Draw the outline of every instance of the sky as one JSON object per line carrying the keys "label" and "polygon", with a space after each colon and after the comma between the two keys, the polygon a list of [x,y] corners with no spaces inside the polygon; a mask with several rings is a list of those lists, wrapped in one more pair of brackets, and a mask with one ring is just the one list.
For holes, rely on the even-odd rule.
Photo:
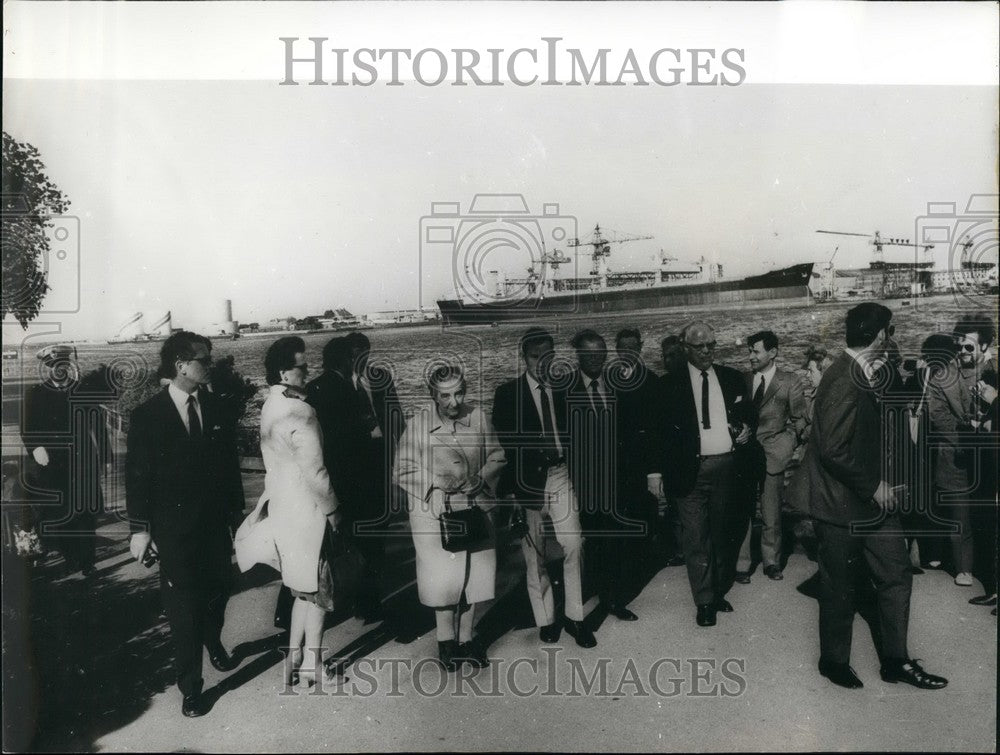
{"label": "sky", "polygon": [[[274,81],[15,78],[3,81],[3,129],[38,148],[50,176],[71,199],[70,214],[79,220],[79,312],[60,316],[66,337],[111,337],[130,312],[172,310],[175,326],[197,327],[214,320],[221,299],[232,299],[235,319],[247,322],[345,307],[356,313],[433,305],[441,294],[452,294],[453,254],[446,248],[421,248],[420,222],[435,202],[459,202],[464,213],[476,193],[521,193],[535,215],[552,202],[582,238],[595,226],[654,238],[613,247],[612,270],[650,269],[660,249],[685,261],[705,257],[721,264],[730,278],[800,262],[835,259],[841,268],[868,264],[866,239],[816,234],[818,228],[912,239],[929,202],[955,202],[961,215],[971,193],[997,193],[997,87],[746,83],[738,87],[619,88],[281,87]],[[62,273],[58,295],[71,302],[75,277]],[[492,262],[514,276],[524,271],[519,257]],[[948,266],[944,245],[935,254],[939,266]]]}

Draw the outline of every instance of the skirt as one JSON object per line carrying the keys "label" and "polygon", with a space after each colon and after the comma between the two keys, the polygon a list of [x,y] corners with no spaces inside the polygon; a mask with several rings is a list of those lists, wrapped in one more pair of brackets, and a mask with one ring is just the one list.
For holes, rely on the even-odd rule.
{"label": "skirt", "polygon": [[303,592],[289,587],[290,591],[295,598],[305,600],[312,603],[329,612],[334,611],[334,583],[331,565],[332,552],[331,529],[327,523],[320,551],[318,561],[317,592]]}

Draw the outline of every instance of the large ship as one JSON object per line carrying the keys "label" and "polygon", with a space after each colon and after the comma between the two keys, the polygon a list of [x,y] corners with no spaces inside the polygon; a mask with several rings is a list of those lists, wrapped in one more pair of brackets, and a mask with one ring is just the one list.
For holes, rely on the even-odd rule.
{"label": "large ship", "polygon": [[686,263],[661,252],[658,269],[612,273],[604,265],[612,244],[648,237],[625,237],[605,236],[598,224],[588,242],[574,239],[566,245],[573,247],[591,247],[592,267],[587,275],[560,277],[558,267],[574,260],[558,251],[543,254],[538,264],[532,265],[525,278],[508,278],[499,271],[489,271],[483,280],[471,285],[463,281],[461,295],[436,301],[445,325],[484,324],[583,314],[615,313],[708,305],[738,307],[760,302],[812,303],[810,284],[819,276],[814,274],[814,263],[804,263],[740,279],[725,279],[722,265],[704,260]]}

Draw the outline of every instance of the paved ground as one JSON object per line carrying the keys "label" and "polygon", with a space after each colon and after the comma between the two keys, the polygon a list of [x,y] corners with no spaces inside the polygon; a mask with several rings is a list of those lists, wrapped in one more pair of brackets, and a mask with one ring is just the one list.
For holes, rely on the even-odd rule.
{"label": "paved ground", "polygon": [[979,588],[956,588],[947,574],[935,571],[914,578],[910,649],[929,669],[952,679],[948,689],[934,693],[882,682],[866,625],[857,618],[853,662],[866,688],[850,692],[833,686],[817,675],[817,602],[807,595],[816,566],[799,552],[791,557],[782,583],[771,582],[758,571],[750,586],[737,585],[729,596],[736,610],[710,629],[696,628],[684,569],[671,567],[654,575],[631,605],[641,619],[633,624],[606,618],[597,628],[598,648],[581,651],[566,634],[556,646],[540,646],[520,578],[521,562],[516,543],[505,546],[497,601],[485,612],[480,629],[491,641],[492,666],[471,676],[444,678],[430,660],[437,654],[430,611],[418,605],[412,581],[412,550],[403,528],[392,550],[390,622],[368,627],[355,618],[336,619],[325,635],[325,646],[345,662],[348,681],[321,694],[283,694],[280,640],[270,621],[278,584],[272,572],[254,571],[241,576],[228,607],[224,641],[242,660],[239,670],[223,676],[206,664],[206,686],[215,703],[209,715],[196,721],[181,717],[179,695],[171,683],[169,634],[159,614],[157,576],[128,559],[122,524],[107,520],[101,530],[99,571],[95,578],[58,577],[61,558],[30,570],[20,561],[4,561],[5,721],[19,723],[5,733],[6,749],[33,730],[36,750],[334,751],[381,750],[749,751],[858,749],[996,751],[997,623],[988,610],[966,604]]}

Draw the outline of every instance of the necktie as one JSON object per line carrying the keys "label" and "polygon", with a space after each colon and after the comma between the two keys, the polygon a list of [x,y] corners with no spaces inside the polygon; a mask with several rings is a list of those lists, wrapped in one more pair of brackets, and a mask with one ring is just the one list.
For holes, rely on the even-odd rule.
{"label": "necktie", "polygon": [[361,380],[360,376],[358,376],[355,385],[356,391],[365,413],[366,417],[377,426],[378,420],[373,404],[370,397]]}
{"label": "necktie", "polygon": [[753,395],[753,401],[755,408],[759,410],[762,403],[765,391],[765,379],[762,375],[760,381]]}
{"label": "necktie", "polygon": [[202,429],[196,408],[196,398],[192,393],[187,400],[187,409],[189,432],[190,437],[195,438],[200,438],[202,434]]}
{"label": "necktie", "polygon": [[604,408],[604,399],[599,389],[598,383],[595,379],[590,385],[591,399],[594,409],[597,410]]}
{"label": "necktie", "polygon": [[707,371],[701,371],[702,383],[701,399],[702,415],[702,427],[705,429],[711,429],[709,402],[709,387]]}
{"label": "necktie", "polygon": [[551,405],[546,391],[544,386],[539,385],[542,420],[543,435],[547,443],[551,450],[555,451],[554,435],[555,435],[551,417]]}

